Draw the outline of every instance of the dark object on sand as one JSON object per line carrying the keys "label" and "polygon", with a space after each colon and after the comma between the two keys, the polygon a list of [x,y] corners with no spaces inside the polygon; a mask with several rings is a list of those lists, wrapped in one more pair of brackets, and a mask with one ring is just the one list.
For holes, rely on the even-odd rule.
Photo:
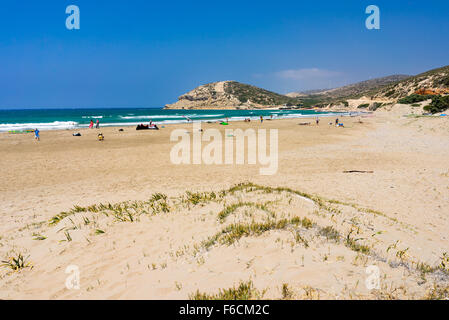
{"label": "dark object on sand", "polygon": [[343,173],[374,173],[374,171],[364,171],[354,170],[350,170],[348,171],[343,171]]}
{"label": "dark object on sand", "polygon": [[81,133],[73,133],[73,136],[81,136]]}
{"label": "dark object on sand", "polygon": [[303,126],[310,125],[312,124],[310,122],[306,122],[302,123],[297,124]]}
{"label": "dark object on sand", "polygon": [[156,124],[149,126],[151,125],[147,125],[139,124],[141,125],[137,125],[136,130],[159,130],[158,126]]}
{"label": "dark object on sand", "polygon": [[119,132],[123,132],[125,130],[121,128],[120,130],[119,128]]}

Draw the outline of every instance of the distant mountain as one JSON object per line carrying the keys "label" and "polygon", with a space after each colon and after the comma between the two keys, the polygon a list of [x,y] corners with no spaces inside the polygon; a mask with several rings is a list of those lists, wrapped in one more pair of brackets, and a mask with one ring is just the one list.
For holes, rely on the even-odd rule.
{"label": "distant mountain", "polygon": [[375,109],[380,105],[395,103],[400,99],[417,92],[433,92],[444,95],[449,89],[449,65],[414,76],[400,75],[394,75],[365,81],[337,88],[294,93],[283,95],[250,85],[232,81],[224,81],[211,83],[200,86],[179,97],[176,103],[166,105],[166,109],[213,109],[240,108],[245,109],[287,106],[288,107],[333,107],[358,108],[358,100],[363,100],[362,105],[375,105]]}
{"label": "distant mountain", "polygon": [[298,106],[302,103],[299,99],[290,97],[276,93],[250,85],[241,83],[234,81],[221,81],[202,85],[192,90],[185,94],[181,95],[176,103],[166,105],[165,109],[182,109],[215,108],[259,108],[273,106],[281,106],[285,105],[292,106]]}
{"label": "distant mountain", "polygon": [[380,104],[396,103],[400,99],[420,91],[430,90],[430,92],[446,92],[449,87],[449,65],[441,68],[431,70],[415,76],[396,75],[365,81],[342,87],[328,90],[315,90],[306,92],[294,93],[289,94],[290,97],[295,97],[301,100],[305,107],[318,106],[324,107],[328,106],[345,107],[353,108],[354,106],[347,101],[361,99],[367,103],[371,101],[370,105],[376,102]]}
{"label": "distant mountain", "polygon": [[286,95],[292,97],[314,97],[318,98],[321,96],[322,99],[328,99],[332,100],[350,96],[355,96],[366,93],[365,92],[381,88],[389,84],[392,84],[411,77],[408,75],[393,75],[390,76],[368,80],[332,89],[311,90],[303,92],[293,92]]}

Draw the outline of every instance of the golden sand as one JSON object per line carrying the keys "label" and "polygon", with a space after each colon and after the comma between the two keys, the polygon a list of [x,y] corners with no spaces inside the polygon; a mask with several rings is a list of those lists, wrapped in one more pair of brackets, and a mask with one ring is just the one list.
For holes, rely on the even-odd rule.
{"label": "golden sand", "polygon": [[[449,118],[408,118],[398,109],[368,118],[343,118],[345,129],[327,125],[335,119],[323,119],[319,126],[299,126],[297,119],[231,124],[228,128],[279,129],[279,168],[274,176],[259,175],[259,165],[175,165],[170,162],[170,132],[177,127],[192,132],[191,125],[170,125],[158,131],[136,131],[132,128],[101,128],[105,141],[97,141],[98,130],[41,131],[41,142],[34,141],[32,135],[16,135],[0,134],[0,257],[2,261],[22,253],[29,266],[14,272],[6,266],[0,267],[0,299],[183,299],[196,292],[213,293],[250,279],[265,298],[334,298],[338,299],[371,298],[420,298],[442,292],[433,290],[434,286],[447,287],[449,278],[441,263],[449,249]],[[95,204],[115,204],[130,200],[121,206],[132,214],[118,213],[118,206],[85,212],[81,208],[52,226],[47,222],[61,212],[69,212],[75,205],[83,208]],[[234,224],[252,226],[251,232],[241,237],[211,238]],[[65,283],[68,276],[65,272],[68,265],[76,265],[80,272],[80,290],[67,289]],[[369,265],[380,267],[380,289],[369,290],[365,284]],[[290,222],[257,233],[256,226],[283,220]],[[208,192],[203,199],[189,198],[186,192]],[[233,208],[223,220],[218,214],[231,205],[243,203]],[[234,192],[228,191],[233,185],[252,182],[259,187],[248,184]],[[313,228],[298,224],[296,218],[311,220]],[[147,201],[156,193],[167,195],[165,200]],[[225,130],[217,124],[203,124],[203,129],[214,128]],[[349,170],[374,171],[370,173],[343,173]],[[72,137],[73,132],[81,132],[82,137]],[[434,269],[423,272],[427,265]]]}

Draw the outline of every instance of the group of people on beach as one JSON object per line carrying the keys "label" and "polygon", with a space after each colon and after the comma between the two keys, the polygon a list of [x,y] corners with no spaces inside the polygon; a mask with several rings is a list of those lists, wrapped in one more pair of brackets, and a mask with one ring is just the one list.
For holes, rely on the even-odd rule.
{"label": "group of people on beach", "polygon": [[[340,123],[339,118],[336,118],[335,122],[335,126],[340,127],[344,127],[344,124],[342,123]],[[315,120],[317,126],[319,126],[320,120],[321,119],[317,116]],[[332,125],[332,122],[330,122],[329,125]]]}
{"label": "group of people on beach", "polygon": [[[38,128],[35,128],[34,133],[35,137],[34,135],[35,140],[40,141],[40,132]],[[95,128],[99,129],[100,128],[100,124],[98,118],[95,125]],[[92,119],[91,120],[89,126],[90,129],[94,128],[94,123]],[[104,138],[104,137],[101,133],[100,135],[102,136],[101,139],[102,141]],[[100,141],[100,136],[99,139]]]}
{"label": "group of people on beach", "polygon": [[[95,128],[98,129],[100,128],[100,124],[98,118],[96,121]],[[92,119],[91,119],[89,127],[91,130],[94,126],[94,123]]]}
{"label": "group of people on beach", "polygon": [[[39,136],[40,131],[36,128],[34,131],[35,137],[36,140],[40,141],[40,134]],[[343,124],[339,122],[339,118],[336,118],[335,123],[336,127],[341,127],[345,126]],[[149,128],[153,127],[157,127],[151,120],[148,126],[145,127]],[[98,119],[97,119],[95,124],[95,128],[98,129],[100,128],[100,124]],[[94,128],[94,123],[92,119],[91,120],[89,126],[90,130]],[[320,117],[316,117],[316,125],[319,126],[320,121]],[[99,139],[100,141],[104,140],[104,136],[101,134],[99,134]],[[263,123],[264,118],[261,114],[260,118],[260,122]],[[244,122],[251,122],[250,118],[245,118]],[[226,123],[228,120],[228,118],[226,118]],[[143,125],[144,124],[140,125],[143,126]],[[272,115],[271,118],[272,120]]]}

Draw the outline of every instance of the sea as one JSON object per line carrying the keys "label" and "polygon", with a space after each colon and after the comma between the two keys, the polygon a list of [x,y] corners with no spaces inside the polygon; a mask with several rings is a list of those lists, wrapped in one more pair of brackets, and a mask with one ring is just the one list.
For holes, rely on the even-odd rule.
{"label": "sea", "polygon": [[7,132],[28,130],[37,128],[40,130],[55,130],[83,128],[88,127],[91,120],[95,122],[99,120],[101,126],[134,126],[140,124],[147,124],[151,121],[159,125],[200,121],[202,122],[213,121],[241,121],[247,118],[253,120],[257,120],[262,116],[265,118],[279,119],[284,118],[310,118],[331,116],[337,116],[343,114],[332,112],[320,112],[313,110],[300,110],[296,109],[288,110],[188,110],[169,110],[160,108],[71,108],[69,109],[0,109],[0,132]]}

